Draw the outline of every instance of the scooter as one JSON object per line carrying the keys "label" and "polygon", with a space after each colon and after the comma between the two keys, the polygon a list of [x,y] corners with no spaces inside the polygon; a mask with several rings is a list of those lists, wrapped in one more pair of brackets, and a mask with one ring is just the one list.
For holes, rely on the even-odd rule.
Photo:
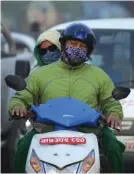
{"label": "scooter", "polygon": [[[65,97],[53,99],[44,104],[39,104],[37,98],[30,90],[26,88],[26,84],[24,80],[19,76],[12,75],[8,75],[5,79],[7,86],[15,90],[20,91],[24,89],[30,92],[33,96],[35,104],[31,106],[31,110],[27,118],[32,120],[37,123],[45,124],[49,125],[53,125],[53,129],[51,132],[43,133],[36,134],[32,139],[27,158],[25,169],[26,173],[81,173],[99,173],[103,171],[101,166],[100,153],[99,147],[98,138],[95,134],[91,133],[83,133],[78,131],[78,126],[83,125],[91,127],[97,127],[102,121],[104,126],[108,126],[105,121],[105,117],[102,115],[102,111],[98,111],[90,107],[86,104],[80,101],[70,97]],[[108,99],[113,98],[116,100],[120,100],[127,97],[131,89],[119,86],[116,86],[112,93],[112,96],[102,101],[102,104],[108,100]],[[11,119],[24,119],[27,117],[19,117],[14,115]]]}

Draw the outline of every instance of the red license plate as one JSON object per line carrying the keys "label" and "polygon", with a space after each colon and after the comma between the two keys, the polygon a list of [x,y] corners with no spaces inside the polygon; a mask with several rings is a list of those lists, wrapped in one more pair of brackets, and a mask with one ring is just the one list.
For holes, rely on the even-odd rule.
{"label": "red license plate", "polygon": [[86,144],[86,138],[80,137],[49,137],[47,138],[41,138],[40,140],[40,144],[43,145],[47,144],[51,144],[55,145],[56,144],[73,144],[71,145],[76,144]]}

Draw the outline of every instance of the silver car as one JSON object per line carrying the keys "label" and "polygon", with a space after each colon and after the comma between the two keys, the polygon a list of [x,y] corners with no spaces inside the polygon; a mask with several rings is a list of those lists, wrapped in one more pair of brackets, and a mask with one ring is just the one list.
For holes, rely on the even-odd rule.
{"label": "silver car", "polygon": [[[20,131],[24,129],[25,123],[24,125],[24,121],[9,121],[8,106],[10,99],[15,93],[15,91],[10,88],[7,87],[4,79],[7,75],[12,74],[16,74],[20,75],[25,78],[29,75],[30,69],[34,67],[36,63],[36,62],[33,55],[33,51],[35,43],[34,39],[26,35],[18,33],[13,33],[11,34],[6,26],[2,20],[1,29],[1,81],[1,150],[2,148],[1,155],[2,155],[1,166],[2,173],[10,173],[14,156],[14,155],[16,148],[16,144],[17,140],[19,140],[21,135]],[[29,72],[28,71],[29,68]]]}

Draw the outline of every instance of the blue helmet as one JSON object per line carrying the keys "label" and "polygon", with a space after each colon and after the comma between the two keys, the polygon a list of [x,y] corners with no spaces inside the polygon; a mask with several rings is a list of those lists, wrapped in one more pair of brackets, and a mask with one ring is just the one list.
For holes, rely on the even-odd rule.
{"label": "blue helmet", "polygon": [[76,23],[69,25],[66,29],[62,31],[60,39],[60,43],[63,45],[64,45],[66,40],[70,40],[73,39],[78,40],[83,42],[87,45],[88,49],[88,55],[90,55],[93,50],[96,43],[95,35],[94,34],[92,30],[87,26],[81,23]]}

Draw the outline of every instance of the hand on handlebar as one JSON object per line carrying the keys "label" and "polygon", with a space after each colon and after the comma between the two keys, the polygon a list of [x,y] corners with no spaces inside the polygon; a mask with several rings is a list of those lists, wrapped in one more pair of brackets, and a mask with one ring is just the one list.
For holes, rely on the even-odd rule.
{"label": "hand on handlebar", "polygon": [[25,106],[18,106],[14,107],[11,113],[12,116],[25,117],[27,116],[27,110]]}
{"label": "hand on handlebar", "polygon": [[110,114],[107,118],[103,115],[101,117],[101,121],[102,119],[103,123],[106,123],[104,124],[120,132],[121,130],[121,120],[118,118],[116,118],[118,117],[112,114]]}
{"label": "hand on handlebar", "polygon": [[9,121],[16,120],[25,119],[29,119],[30,118],[34,120],[35,119],[35,115],[32,111],[28,110],[30,111],[27,111],[26,107],[18,106],[14,108],[11,113],[12,115],[13,116],[9,118]]}
{"label": "hand on handlebar", "polygon": [[113,114],[110,114],[107,118],[107,123],[110,124],[111,128],[120,129],[121,129],[121,122],[122,122],[118,117]]}

